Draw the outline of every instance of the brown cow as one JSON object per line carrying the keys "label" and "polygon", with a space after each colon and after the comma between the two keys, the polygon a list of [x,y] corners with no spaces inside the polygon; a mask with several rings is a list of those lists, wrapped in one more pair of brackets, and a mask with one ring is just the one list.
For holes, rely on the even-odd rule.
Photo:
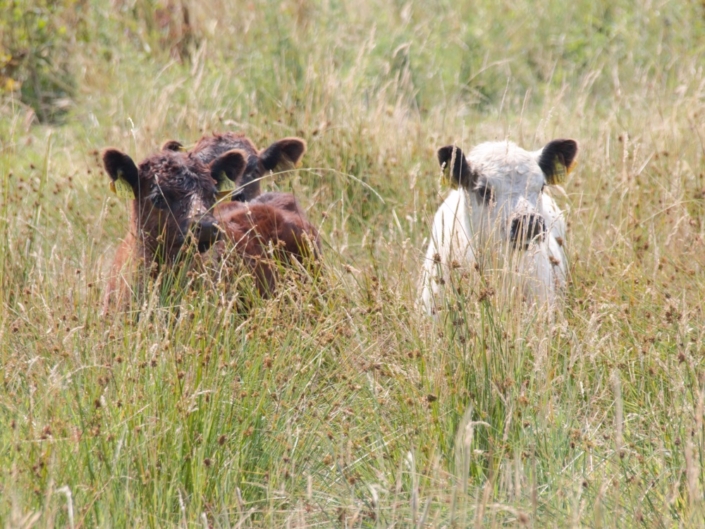
{"label": "brown cow", "polygon": [[[275,269],[271,257],[267,257],[270,239],[278,242],[275,261],[291,257],[318,256],[321,248],[317,229],[307,220],[305,213],[293,194],[277,192],[261,193],[260,181],[268,171],[278,172],[294,168],[306,151],[305,140],[295,137],[283,138],[260,152],[251,140],[242,134],[229,132],[202,137],[189,153],[205,163],[209,163],[218,156],[233,149],[241,150],[247,153],[247,165],[231,194],[232,202],[219,203],[214,213],[220,226],[225,230],[228,238],[240,247],[253,267],[259,291],[263,294],[271,293],[275,285]],[[182,150],[183,146],[177,141],[172,140],[165,143],[161,149]]]}
{"label": "brown cow", "polygon": [[128,277],[138,270],[147,268],[154,277],[163,265],[170,266],[176,262],[189,237],[196,245],[199,252],[205,252],[220,236],[212,211],[217,198],[218,187],[224,185],[226,179],[236,181],[243,173],[246,163],[245,152],[236,150],[226,152],[207,165],[196,158],[184,153],[165,150],[148,157],[138,167],[129,156],[116,149],[108,148],[103,153],[103,164],[111,180],[111,187],[119,189],[125,198],[131,198],[130,225],[127,235],[118,249],[108,282],[104,300],[104,311],[114,301],[124,303],[131,287]]}
{"label": "brown cow", "polygon": [[[137,270],[147,270],[154,277],[162,265],[171,266],[177,261],[186,242],[191,240],[200,252],[206,252],[219,239],[229,239],[229,244],[254,274],[259,291],[263,294],[271,293],[275,284],[275,261],[317,254],[318,236],[316,229],[303,218],[293,195],[267,193],[258,197],[257,203],[227,202],[215,206],[219,190],[242,180],[247,166],[247,152],[235,148],[214,154],[215,158],[205,161],[202,155],[181,152],[177,142],[168,142],[160,152],[149,157],[137,167],[129,156],[115,149],[106,149],[103,154],[104,166],[111,179],[111,184],[132,200],[129,231],[117,252],[104,297],[104,312],[113,302],[124,303],[130,290],[129,276]],[[218,257],[226,259],[228,242],[223,240],[215,251]]]}

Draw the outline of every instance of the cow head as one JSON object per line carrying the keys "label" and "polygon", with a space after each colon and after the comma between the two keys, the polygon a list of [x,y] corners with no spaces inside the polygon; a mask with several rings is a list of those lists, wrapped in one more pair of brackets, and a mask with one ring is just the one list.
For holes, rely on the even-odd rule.
{"label": "cow head", "polygon": [[[248,202],[260,195],[261,191],[260,181],[269,171],[278,172],[294,169],[306,151],[306,143],[303,139],[295,137],[284,138],[273,143],[262,151],[258,150],[252,141],[242,134],[236,133],[225,133],[201,138],[191,151],[192,155],[204,163],[209,163],[224,152],[234,149],[239,149],[246,153],[246,166],[241,178],[236,184],[232,197],[236,201]],[[177,142],[168,142],[170,148],[176,148]]]}
{"label": "cow head", "polygon": [[464,188],[471,199],[473,228],[484,241],[496,237],[509,242],[515,249],[527,249],[532,242],[544,239],[546,220],[542,213],[542,196],[545,186],[560,184],[574,164],[578,149],[576,141],[569,139],[558,139],[551,142],[538,151],[529,152],[508,141],[482,143],[471,150],[467,158],[461,150],[454,146],[445,146],[438,150],[438,160],[452,186]]}
{"label": "cow head", "polygon": [[246,154],[238,149],[223,153],[207,164],[177,149],[165,149],[147,158],[137,166],[128,155],[116,149],[108,148],[103,153],[103,164],[111,180],[111,187],[119,196],[133,200],[133,221],[138,242],[152,259],[161,256],[166,262],[173,261],[189,237],[196,243],[199,251],[206,251],[218,237],[219,231],[212,213],[212,209],[216,201],[219,188],[240,178],[246,166]]}

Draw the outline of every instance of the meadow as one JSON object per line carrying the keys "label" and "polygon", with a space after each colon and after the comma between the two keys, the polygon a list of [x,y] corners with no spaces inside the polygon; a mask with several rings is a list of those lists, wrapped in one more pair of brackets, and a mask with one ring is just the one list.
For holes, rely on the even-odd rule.
{"label": "meadow", "polygon": [[[1,1],[0,149],[0,520],[6,528],[53,527],[703,527],[705,519],[705,4],[695,1],[609,0],[563,2],[322,0],[194,1],[127,0]],[[126,312],[99,314],[106,271],[127,226],[127,203],[110,193],[98,152],[112,145],[140,160],[169,138],[191,144],[204,134],[224,130],[245,131],[261,149],[280,137],[299,135],[309,143],[301,168],[268,179],[263,187],[294,192],[322,234],[324,264],[318,278],[290,277],[272,300],[253,298],[246,310],[236,303],[238,286],[181,278],[182,289],[157,281]],[[488,289],[458,289],[437,319],[425,317],[415,306],[420,271],[434,212],[444,197],[435,151],[452,142],[467,150],[481,141],[509,139],[530,150],[562,136],[579,141],[578,166],[554,195],[567,216],[570,281],[563,310],[552,322],[518,302],[504,303]]]}

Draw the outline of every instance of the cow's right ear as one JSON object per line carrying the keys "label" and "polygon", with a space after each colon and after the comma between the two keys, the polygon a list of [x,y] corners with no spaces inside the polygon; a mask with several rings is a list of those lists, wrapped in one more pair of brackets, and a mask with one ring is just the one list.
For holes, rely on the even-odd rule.
{"label": "cow's right ear", "polygon": [[139,181],[138,174],[138,170],[133,160],[126,154],[116,149],[110,148],[103,151],[102,156],[104,167],[111,180],[110,189],[121,198],[128,199],[136,199]]}
{"label": "cow's right ear", "polygon": [[306,151],[306,143],[303,139],[296,137],[289,137],[277,141],[262,151],[259,155],[264,168],[268,171],[279,172],[288,171],[294,169],[297,165]]}
{"label": "cow's right ear", "polygon": [[476,175],[471,169],[461,149],[453,145],[449,145],[440,148],[437,153],[439,163],[443,171],[444,176],[454,188],[459,186],[464,188],[471,189],[476,179]]}
{"label": "cow's right ear", "polygon": [[233,149],[223,154],[214,160],[210,165],[211,176],[217,183],[217,188],[219,193],[225,193],[235,189],[235,183],[244,173],[247,163],[247,156],[244,151],[237,149]]}

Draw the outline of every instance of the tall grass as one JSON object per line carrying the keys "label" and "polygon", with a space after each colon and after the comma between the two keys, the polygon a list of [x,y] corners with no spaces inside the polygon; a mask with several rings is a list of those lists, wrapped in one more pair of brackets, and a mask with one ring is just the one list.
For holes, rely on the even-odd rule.
{"label": "tall grass", "polygon": [[[63,126],[39,125],[19,100],[3,99],[0,124],[0,518],[7,527],[70,526],[199,527],[396,527],[594,526],[700,527],[703,522],[703,408],[705,400],[704,260],[705,164],[705,12],[699,3],[551,2],[541,5],[511,2],[192,2],[184,1],[190,16],[189,41],[182,56],[172,54],[172,42],[141,15],[161,5],[139,1],[81,3],[81,27],[90,33],[72,44],[72,66],[78,93]],[[128,312],[99,316],[105,271],[127,226],[127,205],[109,194],[96,150],[114,144],[139,160],[170,137],[188,143],[213,130],[243,130],[261,147],[285,135],[300,135],[309,142],[302,169],[268,181],[269,188],[294,191],[322,232],[325,265],[315,282],[294,273],[272,300],[253,299],[246,310],[236,302],[241,283],[189,277],[192,286],[176,293],[157,283]],[[415,310],[418,277],[433,214],[442,200],[434,149],[451,141],[466,149],[483,140],[509,138],[532,150],[559,136],[580,141],[579,166],[556,197],[566,212],[571,279],[564,310],[553,321],[460,279],[440,317],[430,320]]]}

